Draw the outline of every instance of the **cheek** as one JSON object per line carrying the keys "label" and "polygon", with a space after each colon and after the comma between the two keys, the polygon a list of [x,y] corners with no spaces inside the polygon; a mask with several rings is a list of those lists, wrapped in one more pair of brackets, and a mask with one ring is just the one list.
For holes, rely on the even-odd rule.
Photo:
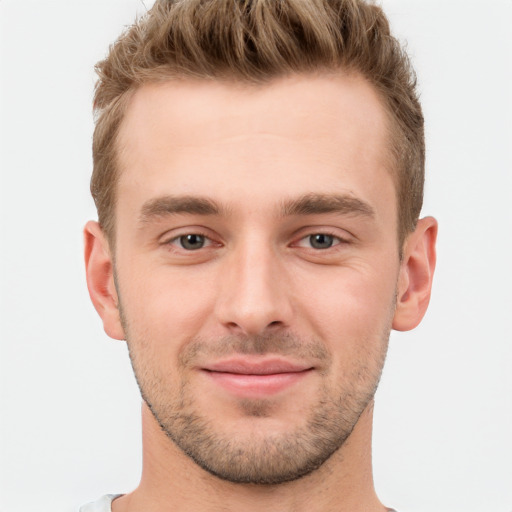
{"label": "cheek", "polygon": [[326,342],[334,354],[341,349],[352,353],[355,358],[358,352],[365,352],[368,344],[373,345],[383,338],[389,330],[392,321],[396,283],[395,271],[390,271],[390,267],[385,271],[361,264],[343,268],[330,269],[322,275],[318,273],[314,279],[303,277],[299,287],[308,291],[307,297],[303,298],[300,315],[313,329],[313,336]]}
{"label": "cheek", "polygon": [[129,273],[124,274],[120,268],[118,275],[120,298],[125,319],[128,325],[128,334],[133,342],[150,341],[153,348],[161,357],[175,357],[180,348],[189,340],[199,335],[211,309],[213,286],[204,279],[192,279],[187,271],[173,268],[154,269],[146,265],[142,271],[135,271],[133,265]]}
{"label": "cheek", "polygon": [[324,342],[332,356],[332,365],[329,373],[327,386],[332,390],[352,391],[355,397],[358,393],[371,393],[379,379],[385,359],[392,319],[394,291],[395,287],[390,280],[379,281],[369,273],[362,277],[361,273],[345,271],[339,279],[333,279],[322,287],[323,292],[318,291],[319,300],[315,301],[315,308],[310,313],[308,321],[315,328],[314,336]]}

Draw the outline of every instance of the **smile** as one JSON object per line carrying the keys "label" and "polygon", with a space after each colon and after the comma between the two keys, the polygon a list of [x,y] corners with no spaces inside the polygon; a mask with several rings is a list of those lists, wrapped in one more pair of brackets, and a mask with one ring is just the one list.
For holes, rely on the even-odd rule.
{"label": "smile", "polygon": [[280,360],[250,361],[246,359],[234,359],[206,366],[203,370],[207,377],[214,383],[230,393],[243,398],[261,398],[276,394],[298,383],[313,371],[313,367]]}

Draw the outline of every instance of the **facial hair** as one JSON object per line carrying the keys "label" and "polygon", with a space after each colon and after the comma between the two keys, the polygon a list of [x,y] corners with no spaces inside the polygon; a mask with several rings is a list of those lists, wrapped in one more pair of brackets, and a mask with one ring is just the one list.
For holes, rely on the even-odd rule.
{"label": "facial hair", "polygon": [[[334,386],[327,384],[327,377],[331,374],[333,358],[323,343],[317,340],[305,340],[291,333],[274,333],[263,336],[230,336],[215,340],[193,339],[182,346],[178,361],[179,386],[170,387],[164,374],[159,372],[152,353],[150,340],[132,337],[129,323],[121,314],[134,371],[142,396],[161,428],[168,438],[199,466],[214,476],[233,483],[274,485],[298,479],[318,469],[340,448],[350,435],[360,416],[372,400],[379,381],[386,354],[389,329],[376,340],[363,340],[366,346],[371,348],[362,360],[353,362],[350,373]],[[320,370],[322,384],[318,388],[315,401],[299,425],[291,424],[286,432],[275,432],[262,429],[249,435],[243,432],[236,435],[223,429],[222,423],[208,416],[199,405],[191,376],[199,361],[212,361],[236,354],[292,356],[294,360],[305,361]],[[272,417],[277,406],[273,399],[244,399],[237,402],[238,412],[244,419],[253,418],[255,422]]]}

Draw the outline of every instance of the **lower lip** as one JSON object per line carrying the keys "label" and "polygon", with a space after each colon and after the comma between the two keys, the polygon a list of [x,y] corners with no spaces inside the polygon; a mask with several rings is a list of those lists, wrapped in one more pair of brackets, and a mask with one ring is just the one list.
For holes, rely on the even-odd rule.
{"label": "lower lip", "polygon": [[255,375],[239,374],[210,371],[204,371],[212,380],[228,391],[236,395],[244,397],[262,397],[272,395],[280,392],[296,384],[306,377],[312,370],[304,370],[306,371],[273,374],[265,375]]}

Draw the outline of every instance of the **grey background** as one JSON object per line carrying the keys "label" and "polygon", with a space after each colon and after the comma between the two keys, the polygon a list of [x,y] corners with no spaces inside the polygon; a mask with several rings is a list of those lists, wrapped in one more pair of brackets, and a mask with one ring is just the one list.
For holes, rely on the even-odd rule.
{"label": "grey background", "polygon": [[[91,159],[93,65],[134,15],[145,11],[142,2],[134,0],[39,1],[1,0],[0,5],[0,291],[0,511],[71,511],[107,492],[127,492],[138,483],[140,464],[140,402],[123,342],[108,340],[88,299],[84,276],[81,231],[86,220],[96,216],[88,191]],[[413,333],[393,333],[387,365],[377,397],[374,442],[374,465],[377,490],[384,503],[403,512],[492,512],[512,510],[512,354],[510,320],[512,313],[512,157],[511,1],[431,0],[383,0],[383,5],[399,38],[406,40],[418,73],[426,120],[428,153],[425,212],[439,219],[438,266],[430,309],[423,323]]]}

